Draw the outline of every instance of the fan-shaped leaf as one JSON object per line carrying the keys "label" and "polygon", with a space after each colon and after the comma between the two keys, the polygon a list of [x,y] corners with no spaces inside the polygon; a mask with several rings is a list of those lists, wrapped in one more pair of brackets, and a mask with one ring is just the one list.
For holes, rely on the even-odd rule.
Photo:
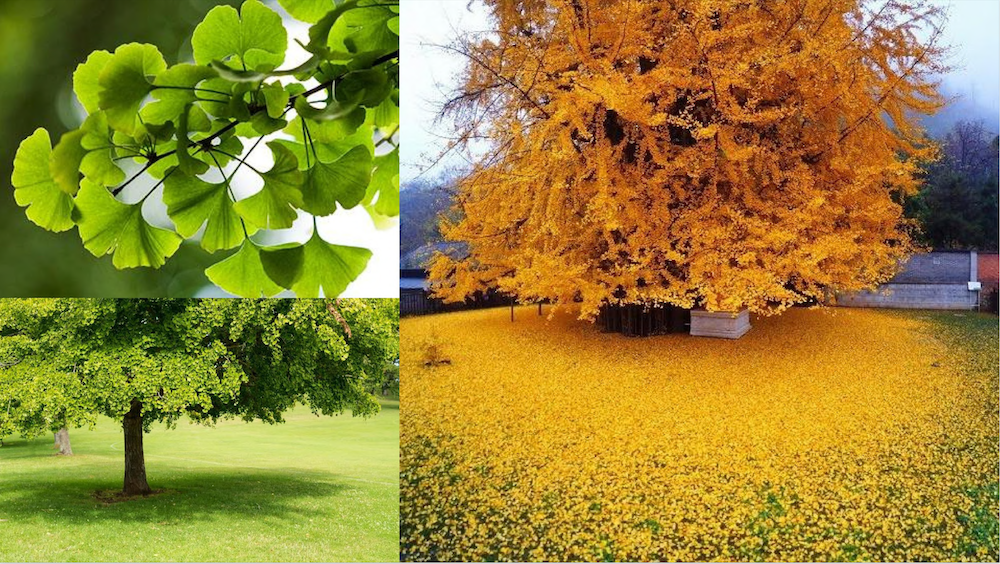
{"label": "fan-shaped leaf", "polygon": [[298,297],[307,298],[319,297],[321,290],[324,297],[335,297],[342,293],[352,281],[356,279],[365,268],[372,255],[368,249],[328,244],[315,232],[305,245],[287,246],[283,248],[265,249],[261,251],[261,258],[265,271],[271,279],[284,287],[292,289]]}
{"label": "fan-shaped leaf", "polygon": [[338,202],[346,210],[352,208],[362,201],[371,177],[372,160],[371,155],[366,148],[358,146],[352,149],[333,163],[327,164],[317,161],[306,173],[306,177],[302,189],[304,210],[319,216],[335,213]]}
{"label": "fan-shaped leaf", "polygon": [[283,62],[287,44],[287,34],[279,15],[256,0],[247,0],[242,6],[239,14],[231,6],[218,6],[212,9],[195,30],[192,40],[195,61],[201,65],[206,65],[215,60],[224,61],[235,56],[240,63],[250,70],[272,70]]}
{"label": "fan-shaped leaf", "polygon": [[201,247],[210,252],[232,248],[244,241],[245,236],[239,216],[235,213],[226,183],[209,183],[179,171],[175,171],[165,180],[163,200],[167,207],[167,213],[174,222],[179,233],[185,237],[192,237],[204,224],[206,228],[201,240]]}
{"label": "fan-shaped leaf", "polygon": [[141,203],[129,205],[119,202],[102,186],[84,178],[75,200],[80,235],[84,245],[97,258],[113,252],[113,265],[119,269],[143,266],[160,267],[178,248],[182,239],[175,232],[150,226],[142,216]]}
{"label": "fan-shaped leaf", "polygon": [[301,21],[309,23],[317,23],[322,17],[335,8],[335,0],[279,0],[279,4],[293,17]]}
{"label": "fan-shaped leaf", "polygon": [[282,291],[282,287],[274,283],[265,273],[257,247],[247,239],[237,252],[224,260],[208,268],[205,272],[210,281],[229,293],[243,297],[253,298],[274,296]]}
{"label": "fan-shaped leaf", "polygon": [[276,142],[272,142],[267,145],[271,148],[274,158],[274,166],[267,172],[261,175],[264,181],[264,186],[258,193],[236,203],[234,207],[238,214],[254,226],[264,229],[281,229],[290,228],[297,216],[295,208],[303,206],[302,195],[300,189],[304,174],[298,170],[297,159],[288,148]]}
{"label": "fan-shaped leaf", "polygon": [[113,55],[107,51],[99,50],[91,53],[85,62],[78,65],[73,75],[73,89],[78,99],[88,113],[92,114],[99,110],[100,91],[99,76]]}
{"label": "fan-shaped leaf", "polygon": [[37,128],[33,134],[20,143],[15,155],[14,168],[11,178],[16,203],[20,206],[27,207],[26,215],[32,222],[50,231],[59,232],[69,229],[73,226],[72,218],[73,202],[72,197],[61,188],[52,177],[49,164],[52,149],[49,134],[44,128]]}

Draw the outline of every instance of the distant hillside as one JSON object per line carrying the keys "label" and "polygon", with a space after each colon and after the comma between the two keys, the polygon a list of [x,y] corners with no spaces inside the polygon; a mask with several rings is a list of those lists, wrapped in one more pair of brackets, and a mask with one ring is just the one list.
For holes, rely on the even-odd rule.
{"label": "distant hillside", "polygon": [[932,138],[941,139],[960,121],[966,121],[973,122],[980,121],[984,122],[987,131],[995,135],[1000,133],[1000,112],[995,105],[991,108],[976,102],[974,96],[968,93],[947,84],[943,84],[942,92],[951,101],[934,116],[923,117],[921,121],[924,127]]}
{"label": "distant hillside", "polygon": [[421,268],[421,264],[405,264],[411,260],[421,260],[431,256],[429,252],[420,255],[420,259],[413,259],[414,251],[421,247],[431,248],[442,239],[438,226],[438,216],[449,209],[455,174],[447,174],[433,179],[420,179],[402,184],[400,195],[401,216],[400,221],[400,255],[402,268]]}

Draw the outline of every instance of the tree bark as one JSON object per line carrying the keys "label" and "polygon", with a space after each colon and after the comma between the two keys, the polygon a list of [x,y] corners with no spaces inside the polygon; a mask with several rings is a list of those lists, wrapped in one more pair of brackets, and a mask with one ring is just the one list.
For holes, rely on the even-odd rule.
{"label": "tree bark", "polygon": [[55,435],[55,443],[59,450],[58,455],[71,455],[73,454],[67,428],[64,425]]}
{"label": "tree bark", "polygon": [[125,467],[123,491],[123,495],[148,495],[152,491],[147,482],[144,460],[143,441],[143,428],[141,411],[142,403],[136,400],[132,400],[130,411],[125,415],[123,423],[125,449]]}

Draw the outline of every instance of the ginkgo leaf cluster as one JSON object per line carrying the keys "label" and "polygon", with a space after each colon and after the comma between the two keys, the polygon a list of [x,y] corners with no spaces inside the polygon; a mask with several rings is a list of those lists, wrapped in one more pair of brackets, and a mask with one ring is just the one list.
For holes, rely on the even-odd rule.
{"label": "ginkgo leaf cluster", "polygon": [[[134,43],[91,54],[73,73],[73,90],[87,115],[82,125],[55,140],[41,127],[22,142],[16,153],[12,178],[15,199],[33,223],[54,233],[77,228],[84,247],[98,258],[110,254],[115,268],[161,267],[186,240],[195,240],[208,253],[235,251],[206,270],[208,278],[231,293],[248,297],[271,296],[287,289],[302,297],[336,296],[364,270],[371,255],[369,250],[326,242],[316,231],[316,219],[362,205],[379,227],[398,215],[398,132],[399,128],[398,1],[352,0],[281,0],[284,8],[311,25],[306,49],[310,58],[292,68],[284,68],[289,37],[280,15],[257,0],[246,0],[238,10],[230,6],[214,7],[192,33],[193,61],[169,64],[154,45]],[[313,236],[305,243],[267,244],[254,241],[255,233],[288,229],[300,216],[313,216]],[[264,181],[258,192],[239,198],[232,185],[234,174],[245,166]],[[266,140],[275,164],[267,171],[258,170],[245,161]],[[149,221],[150,209],[161,202],[172,225],[155,225]],[[156,182],[142,195],[125,189],[144,176]]]}

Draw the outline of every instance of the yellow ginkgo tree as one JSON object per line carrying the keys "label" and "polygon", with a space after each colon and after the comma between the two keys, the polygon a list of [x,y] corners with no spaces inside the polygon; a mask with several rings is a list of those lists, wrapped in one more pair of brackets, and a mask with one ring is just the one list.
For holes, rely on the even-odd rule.
{"label": "yellow ginkgo tree", "polygon": [[935,155],[915,119],[943,105],[934,77],[944,71],[945,46],[940,44],[944,14],[938,6],[918,0],[747,0],[485,0],[494,24],[487,34],[465,36],[450,48],[468,57],[462,87],[443,109],[458,125],[457,145],[490,145],[461,183],[450,219],[442,227],[447,239],[468,243],[467,257],[436,256],[430,272],[438,295],[453,301],[492,288],[527,301],[546,299],[561,305],[580,302],[582,318],[594,318],[604,305],[639,304],[771,313],[831,292],[868,289],[888,279],[913,247],[899,202],[918,187],[919,163]]}

